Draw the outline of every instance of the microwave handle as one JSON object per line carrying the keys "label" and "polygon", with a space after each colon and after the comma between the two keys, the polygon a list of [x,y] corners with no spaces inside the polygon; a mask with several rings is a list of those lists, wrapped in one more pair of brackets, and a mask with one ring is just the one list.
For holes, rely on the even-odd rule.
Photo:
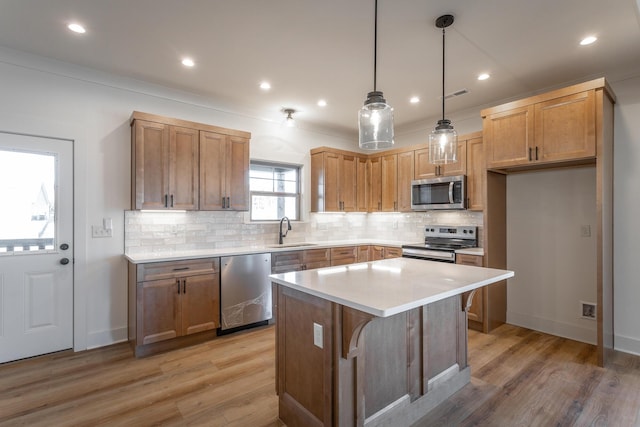
{"label": "microwave handle", "polygon": [[454,203],[454,198],[453,194],[454,190],[454,183],[453,181],[449,183],[449,203],[452,204]]}

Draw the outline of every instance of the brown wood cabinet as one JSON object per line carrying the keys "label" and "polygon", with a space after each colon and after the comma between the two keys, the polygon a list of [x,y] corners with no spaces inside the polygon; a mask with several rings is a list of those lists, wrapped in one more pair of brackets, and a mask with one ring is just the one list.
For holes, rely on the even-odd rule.
{"label": "brown wood cabinet", "polygon": [[220,325],[220,304],[219,297],[220,287],[219,258],[209,258],[196,260],[135,264],[129,263],[129,338],[134,346],[136,356],[146,355],[166,349],[178,347],[186,342],[179,337],[185,337],[213,330],[213,334],[202,335],[197,339],[204,340],[215,336],[215,331]]}
{"label": "brown wood cabinet", "polygon": [[397,158],[397,162],[398,166],[397,171],[397,205],[395,210],[402,212],[411,212],[411,192],[412,190],[411,185],[414,175],[414,151],[408,151],[406,152],[398,153]]}
{"label": "brown wood cabinet", "polygon": [[370,247],[369,245],[359,245],[357,251],[357,262],[365,262],[369,261]]}
{"label": "brown wood cabinet", "polygon": [[486,177],[486,171],[482,133],[481,131],[470,135],[466,141],[467,187],[467,209],[481,212],[484,208],[484,192]]}
{"label": "brown wood cabinet", "polygon": [[369,253],[369,261],[373,261],[401,257],[402,255],[402,249],[398,247],[386,246],[375,245],[371,245]]}
{"label": "brown wood cabinet", "polygon": [[[482,325],[484,318],[484,307],[485,293],[487,286],[476,290],[470,307],[467,312],[470,328],[482,331]],[[456,254],[456,263],[459,264],[483,267],[483,257],[474,255],[462,254]],[[470,292],[468,292],[463,294],[463,300],[467,299]]]}
{"label": "brown wood cabinet", "polygon": [[169,209],[192,210],[198,210],[198,132],[192,129],[142,120],[135,120],[132,124],[132,208],[137,209]]}
{"label": "brown wood cabinet", "polygon": [[353,212],[358,210],[357,190],[358,156],[346,152],[325,150],[312,153],[311,158],[311,185],[312,195],[311,212]]}
{"label": "brown wood cabinet", "polygon": [[200,131],[200,210],[229,210],[244,211],[249,210],[249,139],[210,132]]}
{"label": "brown wood cabinet", "polygon": [[331,248],[331,266],[335,266],[351,264],[356,263],[358,259],[358,246],[346,246],[344,247],[337,247]]}
{"label": "brown wood cabinet", "polygon": [[275,274],[317,268],[329,267],[331,264],[330,249],[325,248],[323,249],[316,249],[298,250],[282,252],[274,252],[271,254],[272,264],[272,273]]}
{"label": "brown wood cabinet", "polygon": [[596,120],[595,89],[592,88],[571,94],[570,89],[563,91],[556,91],[557,97],[551,97],[545,94],[482,111],[487,168],[498,169],[590,159],[594,159],[596,154]]}
{"label": "brown wood cabinet", "polygon": [[382,157],[372,157],[368,159],[368,186],[370,190],[370,194],[368,210],[370,212],[382,212]]}
{"label": "brown wood cabinet", "polygon": [[249,210],[249,149],[250,133],[182,120],[134,111],[131,117],[132,145],[132,209],[231,210]]}
{"label": "brown wood cabinet", "polygon": [[356,159],[356,212],[368,212],[370,199],[369,163],[368,158],[359,155]]}
{"label": "brown wood cabinet", "polygon": [[458,160],[457,162],[444,165],[435,165],[429,162],[429,152],[428,147],[415,150],[415,166],[414,179],[422,179],[433,178],[439,176],[443,176],[464,175],[466,172],[466,141],[465,136],[460,136],[458,139]]}
{"label": "brown wood cabinet", "polygon": [[381,156],[381,212],[390,212],[397,211],[398,207],[397,191],[398,183],[398,154],[390,154]]}

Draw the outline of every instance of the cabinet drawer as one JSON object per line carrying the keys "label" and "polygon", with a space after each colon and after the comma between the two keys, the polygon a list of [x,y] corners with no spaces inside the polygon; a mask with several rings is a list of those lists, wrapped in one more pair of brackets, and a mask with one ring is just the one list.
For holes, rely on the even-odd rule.
{"label": "cabinet drawer", "polygon": [[483,257],[481,256],[465,254],[456,254],[456,263],[465,265],[478,266],[482,267],[483,265]]}
{"label": "cabinet drawer", "polygon": [[208,258],[204,259],[151,263],[141,264],[137,265],[137,282],[166,279],[219,272],[219,258]]}
{"label": "cabinet drawer", "polygon": [[303,260],[303,251],[291,251],[287,252],[276,252],[271,254],[272,260],[272,273],[276,274],[285,272],[302,270]]}
{"label": "cabinet drawer", "polygon": [[303,250],[303,260],[305,264],[329,262],[331,254],[330,249],[314,249],[310,250]]}
{"label": "cabinet drawer", "polygon": [[346,258],[350,258],[357,259],[357,246],[350,246],[348,247],[341,247],[331,248],[331,261],[338,259]]}
{"label": "cabinet drawer", "polygon": [[349,256],[351,257],[346,257],[334,259],[331,260],[331,266],[338,266],[352,264],[357,262],[357,257],[355,256]]}
{"label": "cabinet drawer", "polygon": [[402,255],[402,249],[397,247],[385,247],[384,257],[385,259],[401,257]]}

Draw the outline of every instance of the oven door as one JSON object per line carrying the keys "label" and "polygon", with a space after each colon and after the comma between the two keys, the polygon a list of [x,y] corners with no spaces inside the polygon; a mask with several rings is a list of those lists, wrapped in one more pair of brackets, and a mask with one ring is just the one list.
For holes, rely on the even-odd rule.
{"label": "oven door", "polygon": [[455,263],[455,251],[439,250],[427,249],[423,248],[407,247],[402,247],[402,257],[434,261],[444,262],[449,263]]}

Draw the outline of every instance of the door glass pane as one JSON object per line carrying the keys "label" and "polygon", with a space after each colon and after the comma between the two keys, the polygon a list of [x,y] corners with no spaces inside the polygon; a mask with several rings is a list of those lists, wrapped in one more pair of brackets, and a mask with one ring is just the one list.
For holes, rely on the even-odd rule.
{"label": "door glass pane", "polygon": [[55,175],[56,156],[52,154],[0,150],[0,198],[4,207],[0,210],[0,253],[35,253],[46,250],[53,250],[55,245]]}

